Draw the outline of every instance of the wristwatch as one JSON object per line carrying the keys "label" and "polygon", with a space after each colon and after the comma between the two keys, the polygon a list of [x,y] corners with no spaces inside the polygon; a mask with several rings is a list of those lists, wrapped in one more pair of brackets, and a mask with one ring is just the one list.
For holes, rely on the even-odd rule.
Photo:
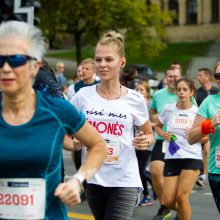
{"label": "wristwatch", "polygon": [[77,173],[73,175],[73,178],[78,180],[80,184],[80,188],[82,192],[84,190],[84,186],[86,182],[86,178],[82,175]]}

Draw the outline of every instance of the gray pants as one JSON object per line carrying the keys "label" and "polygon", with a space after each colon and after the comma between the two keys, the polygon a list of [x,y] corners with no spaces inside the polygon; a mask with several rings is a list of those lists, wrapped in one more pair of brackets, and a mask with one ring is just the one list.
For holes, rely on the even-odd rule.
{"label": "gray pants", "polygon": [[85,193],[88,203],[93,214],[96,220],[129,220],[132,218],[134,210],[138,202],[139,194],[139,189],[136,187],[105,187],[93,184],[88,184],[86,187]]}

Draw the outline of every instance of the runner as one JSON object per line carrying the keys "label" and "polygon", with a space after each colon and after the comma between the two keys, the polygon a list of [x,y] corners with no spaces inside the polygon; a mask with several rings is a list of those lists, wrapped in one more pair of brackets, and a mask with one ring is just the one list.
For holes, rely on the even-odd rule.
{"label": "runner", "polygon": [[[165,153],[162,148],[163,144],[163,138],[159,136],[157,136],[156,141],[153,148],[151,156],[151,170],[153,186],[156,193],[158,197],[160,203],[160,207],[157,213],[154,217],[153,219],[156,220],[161,220],[169,218],[172,214],[169,209],[168,209],[164,206],[164,202],[162,200],[162,195],[164,188],[163,184],[164,178],[163,174],[164,166],[164,157]],[[181,76],[181,72],[179,68],[174,67],[170,68],[166,71],[165,78],[167,83],[167,87],[159,90],[153,95],[151,108],[151,112],[153,116],[154,122],[158,120],[158,115],[163,109],[166,104],[171,103],[176,103],[177,99],[176,93],[175,90],[175,83]],[[164,127],[164,131],[166,129],[165,125]]]}
{"label": "runner", "polygon": [[[33,80],[37,73],[41,65],[41,61],[45,50],[43,37],[41,31],[35,27],[23,22],[13,21],[8,21],[0,25],[0,87],[2,91],[2,97],[0,97],[0,163],[1,219],[45,219],[52,220],[57,219],[68,220],[67,211],[64,204],[71,206],[80,203],[80,193],[83,181],[92,177],[102,164],[106,155],[106,145],[104,141],[95,129],[86,122],[84,115],[63,99],[59,98],[54,98],[32,88]],[[87,158],[82,165],[78,172],[66,183],[61,183],[62,155],[63,140],[65,133],[73,135],[86,145],[88,150]]]}
{"label": "runner", "polygon": [[[166,147],[164,174],[164,187],[162,199],[166,207],[178,211],[179,219],[190,220],[191,218],[191,209],[189,201],[189,196],[194,185],[203,167],[201,149],[201,144],[199,143],[192,145],[188,144],[187,137],[198,108],[191,102],[191,98],[195,93],[196,90],[192,81],[183,77],[176,82],[176,91],[178,98],[177,103],[171,104],[167,104],[159,116],[159,123],[156,124],[157,133],[165,140],[163,147]],[[163,132],[162,128],[165,123],[167,126],[167,132]]]}
{"label": "runner", "polygon": [[[204,100],[200,106],[196,117],[188,138],[189,143],[192,144],[197,142],[208,135],[210,139],[210,150],[208,168],[208,176],[209,182],[213,195],[215,202],[220,214],[220,155],[220,138],[219,140],[220,132],[220,125],[219,127],[220,121],[220,94],[215,95],[210,95]],[[218,61],[215,66],[215,72],[214,77],[217,84],[220,89],[220,61]]]}
{"label": "runner", "polygon": [[[118,32],[111,31],[104,34],[102,38],[98,41],[96,48],[95,55],[96,70],[100,80],[99,84],[83,88],[75,95],[71,101],[78,109],[85,113],[87,119],[102,135],[108,146],[108,155],[103,166],[94,178],[88,182],[85,192],[88,203],[96,220],[127,220],[131,219],[134,209],[138,202],[138,196],[142,188],[141,180],[139,175],[137,159],[135,153],[135,149],[146,150],[153,141],[153,133],[151,128],[145,100],[141,94],[125,87],[120,85],[119,76],[120,72],[126,62],[124,50],[124,37]],[[140,130],[138,136],[134,137],[134,126],[138,126]],[[87,153],[83,147],[83,154]]]}

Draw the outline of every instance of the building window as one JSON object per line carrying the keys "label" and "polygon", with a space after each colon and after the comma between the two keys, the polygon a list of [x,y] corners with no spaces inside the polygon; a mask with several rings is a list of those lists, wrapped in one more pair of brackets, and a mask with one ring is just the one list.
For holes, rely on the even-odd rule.
{"label": "building window", "polygon": [[197,24],[197,1],[195,0],[187,0],[187,24]]}
{"label": "building window", "polygon": [[212,9],[212,22],[215,23],[219,23],[219,0],[212,0],[212,7],[211,5]]}
{"label": "building window", "polygon": [[174,25],[178,25],[179,24],[178,19],[179,21],[178,17],[179,19],[179,10],[178,1],[176,0],[170,0],[169,3],[168,8],[169,6],[169,11],[171,11],[175,12],[175,17],[173,19],[173,23]]}

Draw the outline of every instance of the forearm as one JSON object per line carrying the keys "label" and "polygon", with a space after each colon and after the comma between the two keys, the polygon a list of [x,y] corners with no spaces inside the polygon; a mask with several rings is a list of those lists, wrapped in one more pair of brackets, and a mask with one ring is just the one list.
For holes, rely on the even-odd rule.
{"label": "forearm", "polygon": [[87,155],[80,168],[77,173],[81,174],[82,175],[88,180],[94,176],[94,175],[103,164],[107,153],[106,148],[105,142],[103,140],[103,143],[101,143],[92,148],[88,149]]}
{"label": "forearm", "polygon": [[155,126],[155,130],[158,135],[162,137],[164,136],[164,132],[161,127]]}
{"label": "forearm", "polygon": [[204,136],[201,132],[201,127],[197,127],[192,129],[191,129],[189,134],[188,137],[188,141],[190,144],[194,144],[200,142],[201,142],[204,137]]}
{"label": "forearm", "polygon": [[152,134],[147,134],[149,140],[149,144],[148,147],[150,147],[154,142],[154,135]]}

